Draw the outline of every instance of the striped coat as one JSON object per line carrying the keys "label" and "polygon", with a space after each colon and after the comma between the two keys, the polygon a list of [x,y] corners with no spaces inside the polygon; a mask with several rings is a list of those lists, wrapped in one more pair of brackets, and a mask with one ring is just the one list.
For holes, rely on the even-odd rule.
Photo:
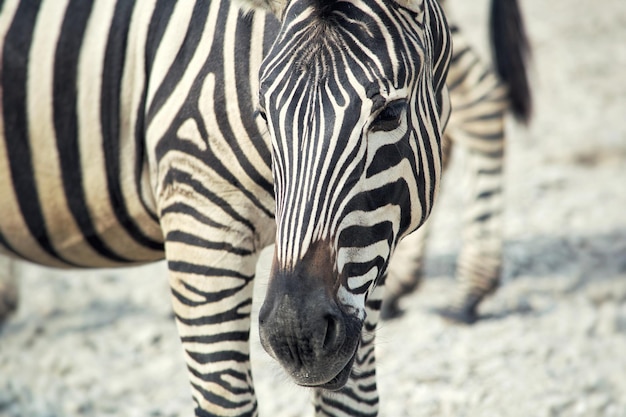
{"label": "striped coat", "polygon": [[451,52],[450,33],[440,5],[434,0],[335,0],[253,1],[247,6],[265,9],[244,14],[227,0],[4,0],[0,17],[0,250],[41,264],[60,267],[104,267],[167,259],[174,311],[187,363],[197,416],[256,416],[256,403],[249,360],[250,311],[256,262],[262,248],[275,242],[275,259],[260,322],[261,341],[297,384],[314,388],[317,415],[376,415],[377,407],[373,332],[381,299],[379,284],[398,241],[427,219],[437,193],[442,163],[441,136],[450,111],[445,80]]}

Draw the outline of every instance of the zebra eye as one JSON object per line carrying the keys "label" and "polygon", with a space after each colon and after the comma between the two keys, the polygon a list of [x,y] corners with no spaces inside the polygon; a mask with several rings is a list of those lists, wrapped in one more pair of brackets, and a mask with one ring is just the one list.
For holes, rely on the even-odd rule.
{"label": "zebra eye", "polygon": [[397,100],[390,103],[379,112],[372,124],[370,129],[372,132],[379,131],[391,131],[399,127],[401,121],[401,117],[406,107],[406,100]]}

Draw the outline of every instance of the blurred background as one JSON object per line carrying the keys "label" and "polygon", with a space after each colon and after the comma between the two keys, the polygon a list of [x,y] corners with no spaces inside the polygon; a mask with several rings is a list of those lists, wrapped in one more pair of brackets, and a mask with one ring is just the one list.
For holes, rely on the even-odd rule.
{"label": "blurred background", "polygon": [[[381,324],[377,338],[382,417],[454,416],[536,417],[551,416],[626,417],[626,1],[618,0],[596,2],[576,0],[520,0],[532,49],[531,75],[535,107],[533,122],[527,129],[511,121],[507,133],[504,274],[502,288],[481,307],[487,318],[470,327],[450,325],[432,311],[445,304],[452,289],[455,258],[460,248],[461,193],[464,157],[462,151],[454,154],[435,213],[423,287],[403,303],[407,312],[402,318]],[[184,363],[172,317],[164,263],[123,270],[67,272],[20,264],[21,304],[17,313],[0,330],[0,417],[151,416],[192,416],[192,407]],[[312,414],[308,391],[294,386],[260,347],[253,322],[253,368],[262,417],[294,417]],[[449,11],[486,60],[490,55],[487,40],[488,1],[447,0]],[[267,262],[260,263],[258,294],[263,294]]]}

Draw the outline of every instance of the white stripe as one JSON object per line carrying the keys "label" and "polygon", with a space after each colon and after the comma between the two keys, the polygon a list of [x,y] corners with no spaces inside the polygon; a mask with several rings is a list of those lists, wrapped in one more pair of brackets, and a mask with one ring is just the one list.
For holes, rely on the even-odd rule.
{"label": "white stripe", "polygon": [[[108,69],[104,67],[104,62],[108,39],[116,4],[108,0],[95,1],[86,29],[80,55],[77,77],[78,107],[78,128],[81,164],[83,177],[83,187],[91,219],[102,241],[111,249],[128,258],[149,261],[163,258],[163,252],[147,249],[128,234],[119,223],[109,199],[108,183],[106,173],[106,162],[103,150],[105,146],[101,128],[101,94],[112,94],[112,92],[102,91],[102,74]],[[124,131],[129,128],[122,119],[120,134],[121,154],[120,169],[126,168],[125,172],[121,173],[122,184],[126,183],[126,189],[134,187],[134,176],[127,171],[133,172],[135,160],[134,145],[134,138]],[[135,201],[140,205],[137,195],[133,194],[127,201]],[[157,229],[158,222],[150,221]],[[105,109],[105,111],[118,111],[118,109]],[[124,110],[120,114],[123,118]]]}
{"label": "white stripe", "polygon": [[[236,38],[236,29],[240,10],[231,6],[228,13],[225,30],[225,35],[223,52],[224,56],[224,88],[228,95],[227,106],[227,118],[236,138],[247,137],[247,132],[241,118],[252,118],[252,114],[240,114],[237,81],[235,77],[237,63],[235,59],[235,50],[238,42],[244,41]],[[248,161],[264,178],[272,178],[271,166],[259,154],[254,146],[241,146],[241,150]],[[243,169],[232,170],[246,190],[259,197],[268,194],[266,190],[259,186]],[[223,157],[225,161],[232,161],[235,165],[237,160],[234,154]],[[266,199],[258,199],[262,202],[271,201],[271,197]],[[265,208],[269,211],[273,211],[274,205]],[[209,100],[203,99],[200,104],[201,108],[203,102]],[[253,96],[248,98],[254,103]],[[250,50],[252,54],[259,52]],[[251,90],[251,94],[255,94],[255,90]],[[260,34],[252,34],[260,37]],[[258,68],[256,74],[258,78]]]}
{"label": "white stripe", "polygon": [[[0,195],[0,230],[7,242],[17,251],[43,264],[60,267],[65,265],[46,253],[29,232],[17,201],[16,191],[11,181],[11,174],[6,145],[7,135],[4,124],[4,118],[0,116],[0,132],[2,136],[0,142]],[[5,38],[18,6],[19,0],[7,0],[3,4],[0,16],[0,57],[4,56]],[[2,89],[0,89],[0,114],[3,113],[2,107]]]}
{"label": "white stripe", "polygon": [[[154,194],[158,199],[162,191],[159,188],[162,182],[158,175],[164,175],[168,172],[165,166],[160,170],[154,151],[167,130],[172,124],[175,118],[188,96],[192,85],[205,62],[213,45],[214,32],[220,6],[220,1],[211,2],[204,33],[200,36],[200,41],[195,50],[194,55],[188,64],[183,75],[178,83],[170,93],[166,101],[152,120],[147,129],[146,137],[151,175],[152,183],[155,188]],[[149,74],[150,80],[150,91],[160,86],[159,78],[164,77],[163,71],[167,72],[179,49],[178,39],[181,32],[186,34],[189,23],[189,16],[180,17],[178,11],[181,7],[192,10],[187,2],[179,2],[161,43],[154,64],[153,73]],[[146,108],[150,107],[149,101]]]}
{"label": "white stripe", "polygon": [[85,243],[82,233],[69,209],[64,192],[60,164],[54,132],[53,114],[53,84],[55,52],[68,0],[48,0],[43,2],[37,17],[29,59],[28,74],[27,99],[28,124],[35,177],[42,210],[53,247],[68,260],[80,265],[94,265],[106,264],[106,260]]}
{"label": "white stripe", "polygon": [[[125,64],[121,87],[120,128],[121,141],[120,152],[120,172],[122,192],[131,216],[137,219],[135,223],[145,235],[156,241],[163,241],[161,228],[146,209],[152,213],[156,213],[156,205],[150,184],[147,166],[147,160],[144,160],[145,170],[140,174],[147,174],[138,179],[135,174],[136,153],[134,136],[137,122],[137,116],[146,110],[139,108],[146,85],[145,62],[145,51],[150,20],[154,10],[156,0],[143,0],[134,8],[128,33],[128,40],[125,59]],[[137,183],[142,184],[138,190]]]}
{"label": "white stripe", "polygon": [[[155,55],[152,71],[149,75],[150,77],[150,83],[148,89],[146,104],[146,108],[150,108],[150,105],[158,88],[163,81],[175,59],[182,45],[185,38],[194,7],[191,2],[182,1],[176,3],[161,42]],[[159,20],[163,18],[153,16],[153,19]]]}

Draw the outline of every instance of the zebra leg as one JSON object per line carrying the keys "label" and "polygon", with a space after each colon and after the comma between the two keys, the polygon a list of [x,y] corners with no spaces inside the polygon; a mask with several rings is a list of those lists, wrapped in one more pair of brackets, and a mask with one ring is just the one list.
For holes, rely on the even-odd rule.
{"label": "zebra leg", "polygon": [[0,255],[0,322],[6,319],[12,313],[16,310],[18,304],[19,292],[16,274],[15,262],[16,261],[3,255]]}
{"label": "zebra leg", "polygon": [[183,261],[173,261],[169,257],[170,273],[170,283],[172,291],[174,312],[183,347],[192,387],[192,395],[196,406],[195,413],[197,417],[229,416],[248,417],[257,415],[257,405],[254,392],[249,357],[249,339],[253,281],[257,256],[249,256],[246,260],[242,259],[237,268],[231,264],[227,270],[216,266],[203,266],[198,268]]}
{"label": "zebra leg", "polygon": [[[430,221],[426,221],[421,227],[404,238],[399,244],[394,253],[387,272],[387,276],[385,282],[385,294],[380,315],[383,320],[393,319],[400,316],[404,313],[400,307],[400,300],[415,291],[421,282],[423,270],[423,258],[426,244],[428,237]],[[444,171],[449,163],[452,146],[452,142],[448,136],[444,134],[444,139],[442,145],[442,162]]]}
{"label": "zebra leg", "polygon": [[500,275],[502,251],[502,229],[501,225],[502,207],[504,144],[504,119],[508,106],[507,91],[493,71],[482,62],[457,31],[452,31],[458,56],[451,68],[448,78],[454,110],[447,132],[452,139],[468,151],[468,171],[464,177],[466,205],[463,220],[463,246],[457,262],[458,288],[449,309],[442,311],[443,315],[452,320],[464,323],[472,323],[478,318],[477,309],[481,301],[498,287]]}
{"label": "zebra leg", "polygon": [[[188,370],[197,417],[222,416],[252,417],[257,415],[257,405],[253,387],[249,356],[250,317],[255,269],[259,254],[254,247],[254,239],[223,224],[209,220],[202,224],[186,220],[184,216],[179,214],[162,217],[162,223],[166,238],[166,256],[168,263],[174,312]],[[196,216],[198,220],[203,216]]]}
{"label": "zebra leg", "polygon": [[503,151],[482,152],[478,150],[469,150],[469,163],[471,171],[468,177],[474,180],[472,186],[468,188],[471,194],[464,218],[463,246],[457,262],[457,271],[458,287],[454,298],[449,309],[442,311],[443,315],[455,321],[470,324],[476,321],[478,317],[477,310],[480,303],[485,297],[495,291],[499,284],[502,259],[502,235],[501,231],[502,201],[502,179]]}
{"label": "zebra leg", "polygon": [[379,401],[376,382],[375,333],[381,307],[384,285],[378,285],[371,293],[366,303],[366,318],[363,324],[360,344],[356,354],[353,370],[348,382],[342,389],[336,392],[318,389],[314,392],[315,417],[329,417],[377,416]]}

